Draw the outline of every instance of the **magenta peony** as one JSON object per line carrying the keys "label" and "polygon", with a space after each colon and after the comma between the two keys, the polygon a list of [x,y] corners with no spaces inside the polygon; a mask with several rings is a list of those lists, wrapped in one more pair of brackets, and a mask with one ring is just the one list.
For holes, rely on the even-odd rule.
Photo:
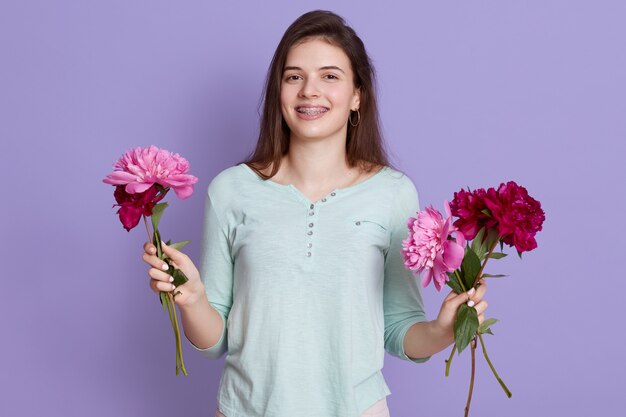
{"label": "magenta peony", "polygon": [[148,216],[152,216],[152,210],[156,204],[164,197],[167,191],[157,195],[158,192],[156,184],[152,186],[145,191],[140,193],[130,194],[126,192],[123,185],[118,185],[114,192],[114,196],[118,204],[112,206],[121,206],[117,213],[119,216],[124,228],[129,231],[139,223],[142,215]]}
{"label": "magenta peony", "polygon": [[480,188],[473,191],[469,191],[461,190],[454,193],[454,197],[450,205],[452,215],[458,217],[454,224],[463,234],[466,239],[470,240],[474,239],[480,229],[484,226],[491,228],[498,222],[481,211],[487,208],[485,201],[486,193],[484,189]]}
{"label": "magenta peony", "polygon": [[115,171],[106,177],[102,182],[113,185],[125,185],[125,191],[130,194],[140,193],[149,189],[156,182],[166,188],[171,187],[179,198],[186,199],[193,193],[193,186],[198,180],[195,176],[187,174],[189,167],[187,160],[178,154],[174,154],[152,145],[147,148],[137,147],[126,152],[113,166]]}
{"label": "magenta peony", "polygon": [[[439,291],[449,278],[446,272],[452,272],[459,268],[464,256],[465,236],[452,225],[449,203],[445,200],[444,205],[447,217],[444,219],[441,213],[430,206],[423,211],[417,212],[417,218],[410,217],[407,223],[410,233],[402,243],[402,252],[405,266],[420,273],[424,272],[421,283],[424,288],[433,280],[435,287]],[[447,238],[456,231],[456,241]]]}
{"label": "magenta peony", "polygon": [[536,233],[542,229],[542,225],[546,215],[541,208],[540,202],[529,196],[526,189],[512,181],[500,185],[497,191],[493,188],[488,189],[485,199],[485,204],[498,224],[498,233],[504,243],[510,246],[515,246],[518,252],[530,251],[537,247],[537,243],[534,237]]}

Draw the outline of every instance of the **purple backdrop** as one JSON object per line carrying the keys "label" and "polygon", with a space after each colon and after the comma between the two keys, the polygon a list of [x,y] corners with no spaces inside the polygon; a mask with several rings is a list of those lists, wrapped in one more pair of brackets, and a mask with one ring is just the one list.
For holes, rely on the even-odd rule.
{"label": "purple backdrop", "polygon": [[[123,231],[113,208],[112,187],[100,182],[126,148],[154,144],[186,155],[199,182],[194,195],[184,202],[171,197],[161,230],[166,238],[193,239],[186,252],[198,259],[204,191],[215,174],[243,158],[255,146],[259,100],[266,69],[282,32],[301,12],[326,7],[346,17],[364,40],[378,70],[383,127],[395,163],[410,175],[419,189],[422,204],[438,207],[461,187],[488,187],[514,179],[541,201],[547,217],[537,251],[491,263],[488,272],[511,274],[507,279],[489,281],[487,316],[500,319],[486,340],[491,358],[514,397],[506,398],[479,352],[471,416],[619,415],[626,368],[621,351],[624,340],[619,324],[626,287],[617,261],[624,255],[625,170],[626,106],[626,7],[623,1],[466,2],[389,4],[348,1],[291,2],[127,1],[4,1],[0,6],[0,135],[3,144],[2,163],[8,178],[1,207],[3,268],[0,409],[1,416],[213,416],[223,359],[211,362],[183,344],[189,377],[174,376],[175,355],[172,328],[157,298],[148,288],[147,266],[141,261],[145,230]],[[384,373],[393,393],[388,399],[392,416],[461,416],[469,383],[469,350],[454,360],[450,377],[443,377],[448,348],[420,366],[387,355]],[[444,295],[429,287],[423,291],[429,319],[435,318]]]}

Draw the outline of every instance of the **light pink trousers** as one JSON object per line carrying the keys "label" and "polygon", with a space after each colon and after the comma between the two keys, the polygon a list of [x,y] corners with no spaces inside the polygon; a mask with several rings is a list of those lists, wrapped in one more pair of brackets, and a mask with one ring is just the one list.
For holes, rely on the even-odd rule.
{"label": "light pink trousers", "polygon": [[[364,412],[360,417],[390,417],[389,410],[387,406],[386,397],[375,403],[370,407],[366,410]],[[215,417],[227,417],[217,409]]]}

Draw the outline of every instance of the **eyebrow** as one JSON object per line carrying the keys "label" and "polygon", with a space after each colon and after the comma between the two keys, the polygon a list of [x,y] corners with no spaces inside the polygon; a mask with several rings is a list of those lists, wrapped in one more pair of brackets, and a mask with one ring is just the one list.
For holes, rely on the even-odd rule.
{"label": "eyebrow", "polygon": [[[319,70],[327,70],[331,69],[338,70],[345,74],[345,73],[340,67],[336,66],[322,66],[324,67],[320,67]],[[302,70],[302,68],[295,66],[287,66],[283,68],[283,73],[289,70]]]}

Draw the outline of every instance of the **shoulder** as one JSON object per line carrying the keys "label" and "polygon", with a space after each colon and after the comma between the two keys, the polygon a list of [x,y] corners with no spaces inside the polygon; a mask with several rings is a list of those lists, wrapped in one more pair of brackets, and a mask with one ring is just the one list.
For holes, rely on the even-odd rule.
{"label": "shoulder", "polygon": [[251,176],[250,172],[246,172],[246,167],[241,164],[228,167],[217,173],[209,183],[207,191],[211,197],[223,197],[234,193],[235,190],[241,190],[241,187],[249,186]]}
{"label": "shoulder", "polygon": [[417,189],[414,182],[408,173],[386,166],[382,174],[384,178],[385,186],[394,191],[394,194],[398,194],[400,196],[407,196],[410,198],[417,195]]}
{"label": "shoulder", "polygon": [[383,186],[389,194],[390,201],[394,201],[394,212],[400,216],[404,216],[408,213],[415,214],[419,207],[419,197],[418,190],[411,176],[407,173],[390,167],[386,167],[383,180]]}

